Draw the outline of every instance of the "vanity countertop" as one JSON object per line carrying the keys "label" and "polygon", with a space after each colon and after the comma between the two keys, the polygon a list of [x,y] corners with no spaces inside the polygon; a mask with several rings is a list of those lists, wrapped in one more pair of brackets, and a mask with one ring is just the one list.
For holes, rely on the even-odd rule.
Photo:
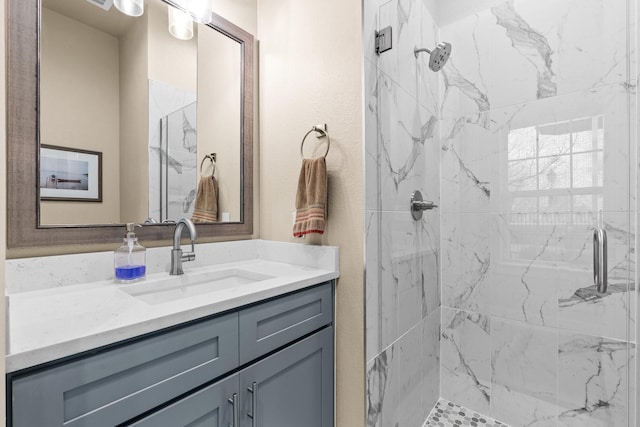
{"label": "vanity countertop", "polygon": [[[203,259],[198,265],[184,264],[185,278],[205,274],[213,277],[225,271],[240,271],[264,277],[258,281],[229,286],[195,295],[151,303],[129,293],[136,294],[136,288],[168,279],[168,272],[154,272],[160,268],[161,262],[152,268],[144,282],[122,285],[111,279],[79,283],[72,283],[87,277],[88,272],[76,271],[75,276],[60,282],[60,274],[68,274],[73,265],[87,260],[81,255],[44,257],[49,259],[11,260],[7,262],[8,331],[7,345],[6,372],[13,372],[151,332],[274,297],[326,281],[338,278],[338,248],[256,240],[196,245],[196,252]],[[67,273],[39,271],[48,263],[64,266]],[[160,255],[165,254],[168,248],[155,248],[148,255],[148,260],[160,259]],[[32,286],[36,288],[34,291],[14,283],[25,279],[41,283]],[[112,253],[90,254],[94,261],[111,256]],[[47,276],[51,286],[46,286]]]}

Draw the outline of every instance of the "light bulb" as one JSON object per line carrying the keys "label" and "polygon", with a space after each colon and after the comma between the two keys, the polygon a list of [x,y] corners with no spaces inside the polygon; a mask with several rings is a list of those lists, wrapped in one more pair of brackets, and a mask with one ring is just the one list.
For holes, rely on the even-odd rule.
{"label": "light bulb", "polygon": [[208,24],[211,22],[213,6],[211,0],[188,0],[186,8],[188,12],[192,17],[194,21],[204,24]]}
{"label": "light bulb", "polygon": [[114,0],[114,4],[118,10],[125,14],[130,16],[137,17],[143,15],[144,11],[144,0]]}
{"label": "light bulb", "polygon": [[188,40],[192,38],[194,34],[193,26],[193,22],[190,16],[186,13],[172,6],[168,6],[169,22],[169,32],[175,37],[182,40]]}

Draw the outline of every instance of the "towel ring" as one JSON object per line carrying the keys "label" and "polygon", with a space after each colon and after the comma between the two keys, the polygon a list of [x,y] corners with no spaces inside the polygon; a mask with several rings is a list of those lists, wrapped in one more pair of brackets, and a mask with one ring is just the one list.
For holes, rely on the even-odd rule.
{"label": "towel ring", "polygon": [[306,139],[311,132],[316,132],[320,134],[317,138],[324,136],[327,138],[327,148],[325,154],[321,157],[326,157],[329,151],[330,147],[330,137],[326,129],[326,124],[321,125],[317,125],[312,127],[305,135],[302,140],[300,150],[301,158],[304,159],[303,147]]}
{"label": "towel ring", "polygon": [[200,166],[200,175],[202,176],[204,162],[207,160],[210,160],[212,164],[213,168],[211,175],[212,176],[214,176],[216,169],[216,153],[211,153],[211,154],[204,156]]}

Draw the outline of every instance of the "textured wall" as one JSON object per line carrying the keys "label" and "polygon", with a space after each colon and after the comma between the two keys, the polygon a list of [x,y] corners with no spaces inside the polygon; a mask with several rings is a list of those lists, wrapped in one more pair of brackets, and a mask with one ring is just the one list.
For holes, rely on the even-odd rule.
{"label": "textured wall", "polygon": [[[440,148],[437,74],[428,69],[428,55],[414,56],[414,47],[433,47],[437,40],[437,29],[430,11],[433,2],[393,0],[389,2],[365,2],[364,45],[365,68],[366,178],[366,294],[367,426],[420,426],[439,397],[440,253],[440,215],[438,210],[426,211],[421,221],[414,221],[409,210],[409,200],[413,191],[420,190],[425,199],[440,204],[439,157]],[[376,56],[374,49],[374,30],[389,26],[393,28],[393,49]]]}
{"label": "textured wall", "polygon": [[45,8],[43,14],[41,60],[41,143],[46,144],[101,152],[103,172],[103,203],[69,202],[41,202],[42,224],[75,224],[120,222],[120,193],[119,125],[120,115],[119,78],[119,47],[118,38]]}
{"label": "textured wall", "polygon": [[[362,101],[361,6],[358,0],[305,1],[293,0],[261,0],[258,5],[258,38],[260,42],[260,178],[261,196],[260,235],[265,239],[335,245],[340,247],[340,277],[337,288],[336,335],[337,388],[336,405],[337,427],[355,427],[363,425],[364,412],[363,269],[363,181]],[[300,165],[300,141],[311,125],[327,122],[332,141],[327,160],[329,179],[329,201],[328,226],[323,237],[312,236],[302,240],[292,238],[292,214]],[[310,136],[305,147],[308,157],[323,152],[324,146]]]}

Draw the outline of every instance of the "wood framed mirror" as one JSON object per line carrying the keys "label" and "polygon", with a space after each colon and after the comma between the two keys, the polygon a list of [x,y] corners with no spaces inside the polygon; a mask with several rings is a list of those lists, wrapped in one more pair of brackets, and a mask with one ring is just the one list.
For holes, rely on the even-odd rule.
{"label": "wood framed mirror", "polygon": [[[43,92],[43,59],[42,42],[43,0],[8,0],[7,56],[7,186],[8,207],[7,242],[8,249],[112,243],[119,242],[124,234],[123,224],[129,222],[143,223],[147,219],[152,219],[152,197],[148,201],[149,209],[130,216],[102,219],[93,222],[50,220],[41,198],[42,181],[52,182],[51,175],[45,176],[42,169],[40,144],[65,145],[52,135],[50,122],[62,123],[52,119],[43,120],[43,111],[48,112],[55,108],[47,107],[49,92]],[[238,44],[238,63],[232,67],[239,73],[239,90],[238,169],[237,214],[227,215],[226,222],[214,222],[197,225],[199,237],[247,236],[253,233],[253,134],[254,36],[214,13],[210,24],[197,24],[196,30],[208,35],[212,31]],[[171,224],[149,223],[139,230],[138,234],[142,242],[171,240],[173,230]],[[127,171],[141,164],[143,155],[124,156],[120,153],[119,189],[133,186],[134,181],[129,181]],[[81,217],[92,211],[102,212],[107,210],[106,205],[74,203],[69,207]],[[195,162],[199,172],[202,160],[214,150],[208,147],[197,147]],[[198,90],[198,104],[204,104],[206,99],[214,99],[217,95]],[[109,197],[108,176],[101,177],[104,190],[101,204]],[[133,197],[118,195],[120,206],[127,205]],[[83,7],[96,7],[85,0],[71,0]],[[198,110],[199,122],[206,123],[211,118]],[[145,148],[138,152],[152,153],[154,147],[145,140]],[[216,129],[202,132],[210,140],[215,138]],[[109,160],[108,153],[102,153],[102,160],[105,171]],[[206,74],[198,67],[198,87]],[[165,214],[156,220],[178,220]],[[163,0],[147,0],[159,2],[165,7],[173,7]],[[165,160],[158,169],[165,168],[171,161]],[[71,100],[70,96],[60,100],[61,105]],[[54,175],[53,181],[61,182],[60,175]],[[148,188],[153,187],[153,179],[149,178]],[[147,76],[148,86],[152,86],[151,77]],[[81,178],[62,180],[80,182]],[[123,157],[133,159],[128,165]],[[218,158],[218,166],[224,161]]]}

